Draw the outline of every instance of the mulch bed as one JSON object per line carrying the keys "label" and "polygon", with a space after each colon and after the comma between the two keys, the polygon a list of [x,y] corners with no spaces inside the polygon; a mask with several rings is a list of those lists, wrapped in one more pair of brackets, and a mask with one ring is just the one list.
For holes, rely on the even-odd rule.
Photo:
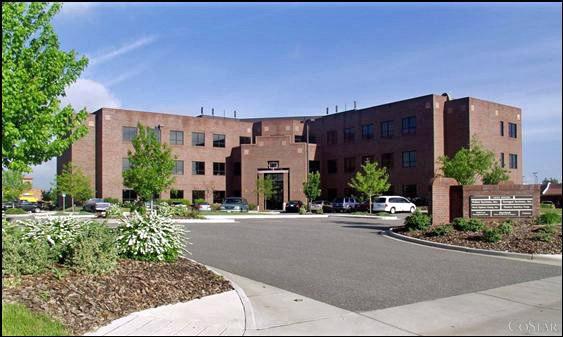
{"label": "mulch bed", "polygon": [[210,295],[232,290],[230,283],[201,265],[185,259],[180,259],[174,263],[159,263],[129,260],[120,260],[115,272],[98,276],[70,273],[59,281],[52,272],[36,275],[23,276],[20,283],[14,287],[5,288],[3,278],[2,301],[22,303],[34,311],[45,312],[62,322],[72,334],[81,334],[94,330],[130,313],[163,305],[184,302]]}
{"label": "mulch bed", "polygon": [[398,233],[420,239],[447,244],[474,248],[532,254],[562,254],[562,239],[561,226],[558,226],[557,232],[554,236],[551,242],[540,241],[534,238],[537,230],[543,226],[534,224],[532,221],[521,221],[514,224],[512,234],[504,235],[501,241],[494,243],[485,242],[482,238],[481,232],[465,232],[454,230],[449,234],[442,236],[432,236],[428,235],[431,229],[424,231],[409,231],[404,228],[396,229]]}

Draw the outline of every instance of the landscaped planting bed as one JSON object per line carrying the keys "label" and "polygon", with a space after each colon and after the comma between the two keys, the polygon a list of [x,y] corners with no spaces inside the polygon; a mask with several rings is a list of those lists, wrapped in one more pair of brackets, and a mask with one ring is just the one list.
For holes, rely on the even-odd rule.
{"label": "landscaped planting bed", "polygon": [[[444,225],[440,226],[434,226],[421,230],[409,230],[406,228],[399,228],[395,230],[398,233],[420,239],[452,245],[491,250],[533,254],[561,254],[562,250],[562,236],[560,224],[544,225],[538,224],[535,219],[514,221],[510,222],[511,230],[502,233],[501,222],[487,222],[483,230],[475,231],[462,231],[453,226]],[[499,240],[495,242],[490,242],[486,240],[494,241],[495,238]],[[491,232],[494,234],[487,237]]]}
{"label": "landscaped planting bed", "polygon": [[9,279],[3,279],[3,301],[20,303],[37,312],[46,313],[63,323],[72,334],[81,334],[93,330],[130,313],[162,305],[188,301],[206,296],[232,290],[229,282],[200,265],[185,259],[180,259],[174,263],[141,261],[121,259],[113,272],[100,275],[90,275],[71,272],[59,279],[53,271],[35,275],[24,275],[17,281],[16,286],[5,288],[4,284],[11,283]]}

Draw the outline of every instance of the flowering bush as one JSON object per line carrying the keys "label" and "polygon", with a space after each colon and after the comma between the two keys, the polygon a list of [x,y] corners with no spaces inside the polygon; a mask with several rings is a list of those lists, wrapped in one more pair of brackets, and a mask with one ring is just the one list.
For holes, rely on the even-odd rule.
{"label": "flowering bush", "polygon": [[194,218],[201,218],[197,210],[193,210],[183,205],[170,205],[164,202],[162,202],[155,207],[157,213],[163,216],[168,217],[173,217]]}
{"label": "flowering bush", "polygon": [[112,204],[106,211],[107,218],[108,217],[118,217],[122,216],[123,213],[121,207],[117,204]]}
{"label": "flowering bush", "polygon": [[173,261],[177,259],[184,249],[184,245],[188,243],[185,235],[189,232],[181,225],[175,223],[171,217],[156,211],[149,211],[144,216],[135,211],[129,216],[125,216],[117,228],[117,238],[118,250],[120,254],[129,258],[153,261]]}

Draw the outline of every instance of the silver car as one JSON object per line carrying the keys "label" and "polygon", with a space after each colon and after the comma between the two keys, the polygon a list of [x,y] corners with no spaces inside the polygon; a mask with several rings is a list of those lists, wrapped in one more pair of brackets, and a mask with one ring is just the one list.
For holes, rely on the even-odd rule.
{"label": "silver car", "polygon": [[107,210],[111,205],[111,203],[105,201],[104,199],[100,198],[92,198],[85,202],[86,203],[82,206],[85,211],[98,213],[99,212],[106,212]]}

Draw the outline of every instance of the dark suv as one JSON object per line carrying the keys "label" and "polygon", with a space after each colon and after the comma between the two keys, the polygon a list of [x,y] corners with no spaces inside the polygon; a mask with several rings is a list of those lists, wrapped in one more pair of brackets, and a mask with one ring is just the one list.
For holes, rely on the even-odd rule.
{"label": "dark suv", "polygon": [[222,211],[226,211],[231,212],[231,211],[240,212],[248,212],[249,208],[248,204],[246,200],[246,199],[238,197],[229,197],[224,200],[224,201],[220,207],[221,212]]}

